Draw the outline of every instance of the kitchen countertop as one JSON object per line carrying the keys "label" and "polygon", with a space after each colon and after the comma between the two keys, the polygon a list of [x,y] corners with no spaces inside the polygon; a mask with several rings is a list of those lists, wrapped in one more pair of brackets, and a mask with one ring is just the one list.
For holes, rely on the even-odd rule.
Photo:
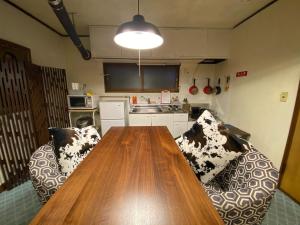
{"label": "kitchen countertop", "polygon": [[[138,105],[133,105],[130,107],[129,114],[164,114],[189,113],[180,108],[179,105],[170,104],[166,105],[160,104],[140,104]],[[135,111],[133,111],[137,109],[139,110]]]}
{"label": "kitchen countertop", "polygon": [[164,111],[164,110],[160,112],[135,112],[129,111],[129,114],[170,114],[183,113],[187,113],[186,111],[182,110],[175,110],[177,111],[173,110],[168,110]]}

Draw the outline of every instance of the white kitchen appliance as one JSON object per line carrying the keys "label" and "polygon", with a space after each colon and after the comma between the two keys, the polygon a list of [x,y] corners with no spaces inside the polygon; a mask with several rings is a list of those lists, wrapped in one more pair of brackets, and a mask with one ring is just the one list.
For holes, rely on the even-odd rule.
{"label": "white kitchen appliance", "polygon": [[100,111],[100,115],[101,129],[102,137],[111,127],[118,126],[127,126],[128,124],[128,110],[127,101],[117,100],[109,100],[105,101],[100,101],[99,105]]}
{"label": "white kitchen appliance", "polygon": [[67,98],[68,104],[68,108],[71,109],[93,109],[97,108],[97,107],[99,100],[99,96],[93,95],[94,96],[82,95],[68,95]]}

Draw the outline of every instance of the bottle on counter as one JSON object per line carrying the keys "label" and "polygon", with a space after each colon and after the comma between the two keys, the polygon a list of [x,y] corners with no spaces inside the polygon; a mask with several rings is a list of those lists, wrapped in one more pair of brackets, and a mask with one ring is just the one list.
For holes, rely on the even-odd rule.
{"label": "bottle on counter", "polygon": [[137,96],[132,96],[132,104],[137,104]]}

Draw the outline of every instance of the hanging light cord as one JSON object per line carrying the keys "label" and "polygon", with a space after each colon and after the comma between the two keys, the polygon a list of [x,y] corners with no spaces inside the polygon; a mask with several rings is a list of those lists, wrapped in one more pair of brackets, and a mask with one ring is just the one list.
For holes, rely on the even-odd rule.
{"label": "hanging light cord", "polygon": [[[141,58],[140,55],[140,51],[142,50],[138,49],[138,61],[139,73],[139,77],[141,77],[141,67],[140,58]],[[140,13],[140,4],[139,0],[138,1],[138,16]]]}
{"label": "hanging light cord", "polygon": [[140,49],[138,50],[138,54],[139,62],[138,60],[139,68],[139,78],[141,75],[141,69],[140,56]]}

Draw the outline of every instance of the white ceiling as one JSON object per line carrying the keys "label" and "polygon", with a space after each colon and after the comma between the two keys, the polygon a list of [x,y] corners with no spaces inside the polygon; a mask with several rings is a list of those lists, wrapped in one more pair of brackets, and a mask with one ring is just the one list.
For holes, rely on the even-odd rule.
{"label": "white ceiling", "polygon": [[[147,21],[151,22],[160,27],[189,27],[212,28],[231,28],[238,23],[256,11],[264,6],[273,0],[140,0],[140,11]],[[79,34],[88,34],[88,25],[114,25],[116,26],[125,21],[131,20],[131,18],[137,11],[137,0],[63,0],[68,12],[78,13],[74,16],[77,30]],[[11,1],[54,28],[60,32],[65,34],[64,30],[48,4],[48,0],[11,0]]]}

